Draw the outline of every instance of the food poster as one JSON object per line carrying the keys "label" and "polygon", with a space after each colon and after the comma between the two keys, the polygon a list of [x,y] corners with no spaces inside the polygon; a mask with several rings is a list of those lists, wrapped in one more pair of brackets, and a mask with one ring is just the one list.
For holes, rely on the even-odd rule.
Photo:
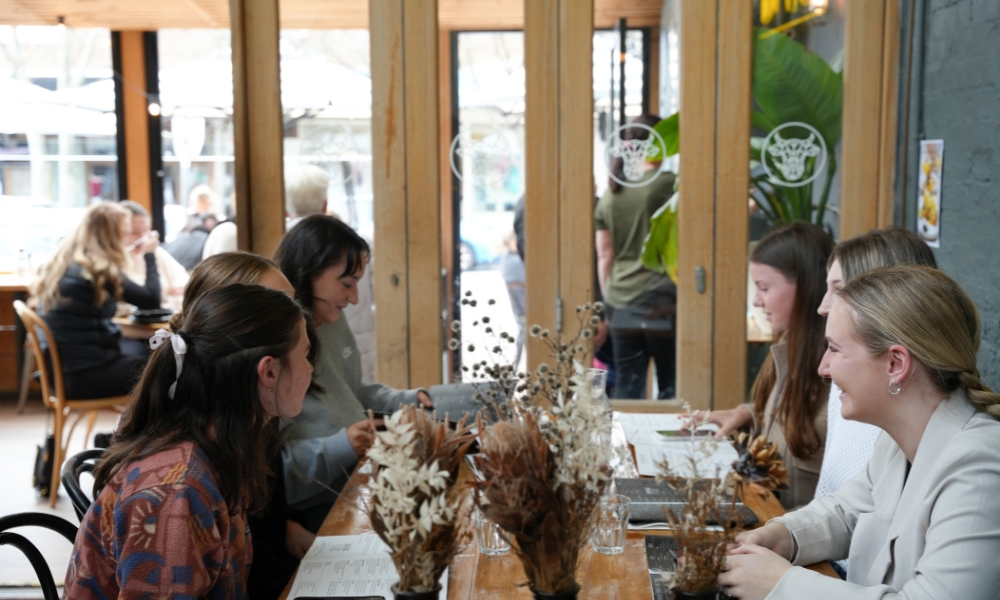
{"label": "food poster", "polygon": [[941,202],[942,171],[944,140],[926,140],[920,142],[920,166],[918,178],[918,208],[917,231],[918,235],[927,242],[930,247],[940,248],[940,228],[942,207]]}

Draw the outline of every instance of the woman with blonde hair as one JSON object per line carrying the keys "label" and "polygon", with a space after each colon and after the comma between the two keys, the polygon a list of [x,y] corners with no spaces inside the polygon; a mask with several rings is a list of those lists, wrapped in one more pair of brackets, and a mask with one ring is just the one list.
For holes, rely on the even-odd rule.
{"label": "woman with blonde hair", "polygon": [[[929,267],[901,266],[871,270],[846,284],[832,304],[826,330],[828,346],[820,371],[840,387],[843,417],[871,424],[884,430],[865,469],[836,491],[753,531],[740,534],[719,580],[731,596],[746,599],[792,599],[808,594],[814,600],[853,598],[925,600],[950,598],[977,599],[995,598],[1000,585],[1000,571],[993,565],[1000,548],[1000,397],[981,381],[977,365],[981,326],[976,308],[957,283],[945,275]],[[846,583],[797,566],[844,558],[851,560]]]}
{"label": "woman with blonde hair", "polygon": [[124,275],[129,259],[125,245],[131,234],[131,213],[114,203],[102,202],[89,207],[75,230],[62,241],[53,258],[43,269],[32,289],[32,301],[49,327],[59,350],[66,394],[71,399],[88,399],[127,395],[138,375],[147,352],[141,344],[137,346],[122,339],[120,329],[112,320],[119,300],[146,309],[160,307],[161,291],[154,253],[160,242],[154,233],[140,244],[146,269],[145,283],[139,286]]}
{"label": "woman with blonde hair", "polygon": [[[846,284],[858,276],[875,268],[906,265],[921,265],[936,268],[936,261],[930,247],[913,232],[901,227],[890,227],[869,232],[838,244],[834,249],[828,264],[827,291],[817,312],[824,317],[828,316],[838,291]],[[864,467],[871,456],[880,429],[862,422],[845,420],[841,415],[840,389],[833,383],[830,390],[827,412],[827,436],[823,462],[815,497],[818,498],[835,491]]]}

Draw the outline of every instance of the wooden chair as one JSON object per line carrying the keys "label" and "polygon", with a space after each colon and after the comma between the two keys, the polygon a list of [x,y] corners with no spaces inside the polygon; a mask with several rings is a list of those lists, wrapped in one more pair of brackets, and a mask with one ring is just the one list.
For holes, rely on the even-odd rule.
{"label": "wooden chair", "polygon": [[[54,507],[57,501],[60,479],[60,470],[65,457],[70,440],[77,425],[83,417],[87,417],[87,424],[84,447],[90,438],[99,410],[106,410],[122,413],[128,402],[128,396],[121,396],[97,399],[75,400],[66,397],[59,353],[53,336],[46,323],[22,301],[18,300],[13,302],[15,310],[25,326],[27,337],[37,366],[40,372],[40,381],[43,403],[54,412],[53,427],[55,446],[51,487],[50,505]],[[50,361],[46,361],[39,332],[47,343]],[[73,420],[67,432],[63,431],[72,416]],[[50,364],[52,373],[48,373]]]}

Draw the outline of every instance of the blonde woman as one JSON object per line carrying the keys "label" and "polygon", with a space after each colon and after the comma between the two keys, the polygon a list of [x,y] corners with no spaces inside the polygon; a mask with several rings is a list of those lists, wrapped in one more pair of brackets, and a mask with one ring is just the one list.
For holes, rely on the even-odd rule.
{"label": "blonde woman", "polygon": [[[825,335],[829,345],[820,370],[841,388],[842,415],[883,429],[867,467],[837,491],[737,538],[740,544],[728,555],[728,570],[718,578],[731,596],[746,599],[876,599],[938,600],[947,598],[994,599],[1000,586],[1000,570],[994,565],[1000,547],[1000,397],[981,382],[976,360],[982,331],[977,310],[964,292],[950,277],[927,267],[905,266],[872,270],[846,284],[831,307]],[[849,557],[848,581],[835,580],[794,565]]]}
{"label": "blonde woman", "polygon": [[132,340],[122,340],[120,329],[112,320],[118,302],[123,301],[141,308],[156,308],[160,306],[161,290],[154,253],[159,244],[157,234],[150,235],[139,244],[147,270],[143,286],[132,282],[124,273],[130,260],[126,248],[126,241],[131,237],[131,213],[113,202],[101,202],[89,208],[78,226],[60,245],[52,261],[43,268],[41,276],[32,288],[32,301],[51,330],[60,352],[66,395],[74,400],[126,395],[136,380],[147,352],[142,344],[129,344]]}

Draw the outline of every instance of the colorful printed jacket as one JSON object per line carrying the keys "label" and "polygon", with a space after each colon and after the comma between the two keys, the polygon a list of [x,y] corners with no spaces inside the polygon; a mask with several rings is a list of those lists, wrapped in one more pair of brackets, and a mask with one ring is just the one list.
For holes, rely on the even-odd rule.
{"label": "colorful printed jacket", "polygon": [[241,600],[246,599],[246,580],[252,558],[252,545],[244,511],[229,514],[213,469],[206,455],[191,442],[183,442],[178,445],[131,463],[112,478],[85,516],[76,539],[64,587],[66,600],[154,599],[191,600],[198,598]]}

